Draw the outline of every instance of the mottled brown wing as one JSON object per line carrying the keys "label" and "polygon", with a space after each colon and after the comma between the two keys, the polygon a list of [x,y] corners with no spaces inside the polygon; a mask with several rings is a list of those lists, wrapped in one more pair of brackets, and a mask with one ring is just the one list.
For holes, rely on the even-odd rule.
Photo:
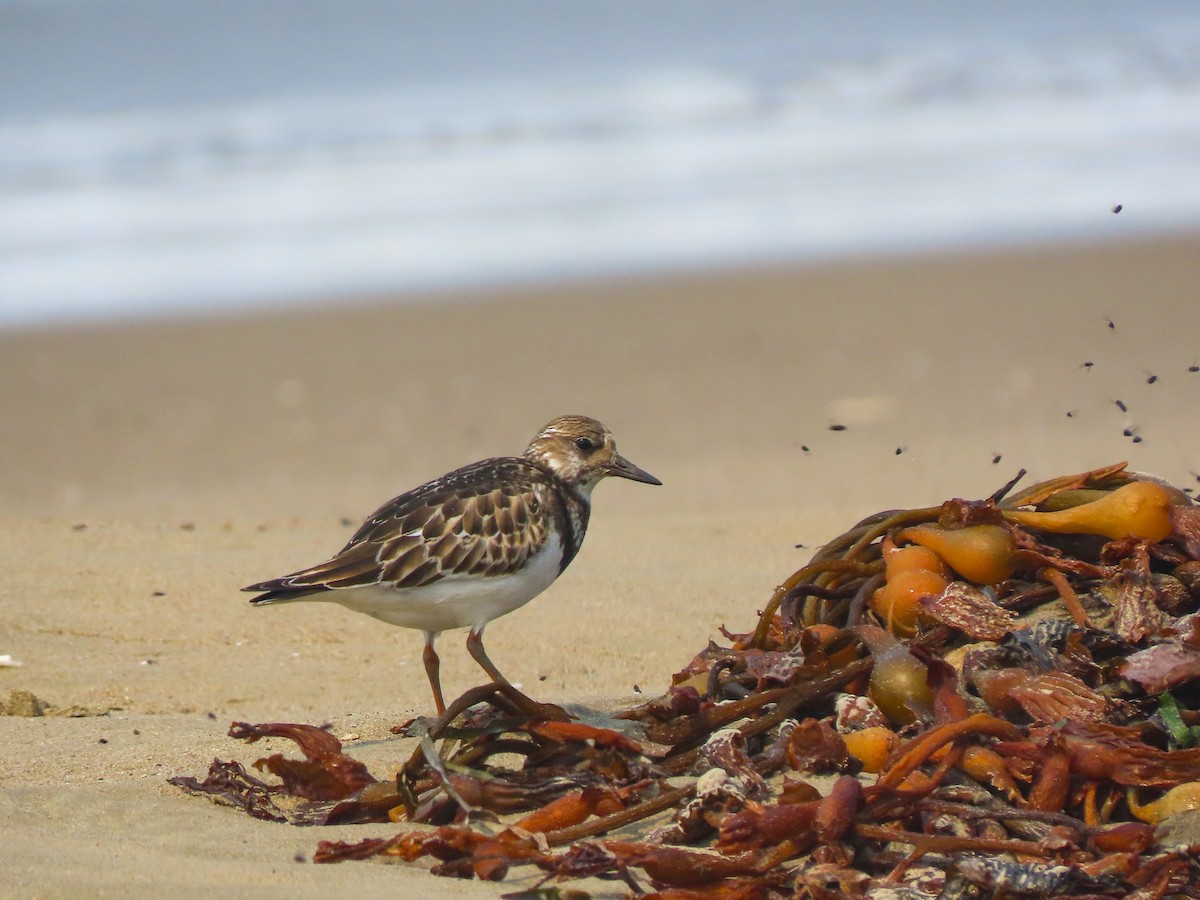
{"label": "mottled brown wing", "polygon": [[327,590],[377,584],[408,588],[431,583],[449,575],[498,576],[518,570],[546,541],[552,522],[555,487],[544,471],[520,458],[499,458],[467,466],[395,498],[370,516],[340,552],[325,563],[244,589],[266,591],[271,595],[257,600],[285,599]]}

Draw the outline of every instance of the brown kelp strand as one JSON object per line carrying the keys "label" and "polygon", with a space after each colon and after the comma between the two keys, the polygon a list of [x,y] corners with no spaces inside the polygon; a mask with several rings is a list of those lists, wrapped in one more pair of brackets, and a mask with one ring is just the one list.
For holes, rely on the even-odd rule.
{"label": "brown kelp strand", "polygon": [[302,758],[276,753],[253,764],[260,777],[236,762],[215,761],[206,778],[172,778],[173,783],[261,818],[304,825],[377,822],[384,835],[353,842],[320,842],[314,860],[327,863],[373,858],[428,863],[437,875],[501,881],[517,869],[533,880],[528,896],[556,896],[558,883],[597,877],[663,897],[780,898],[1200,897],[1200,519],[1200,512],[1184,492],[1118,464],[1045,481],[1013,494],[1017,478],[982,500],[951,499],[936,507],[882,511],[827,542],[811,560],[782,581],[746,633],[725,631],[673,675],[664,693],[616,714],[576,713],[532,700],[505,683],[466,691],[436,720],[418,719],[396,731],[417,742],[394,778],[380,778],[352,758],[328,730],[302,724],[233,725],[236,739],[289,738]]}

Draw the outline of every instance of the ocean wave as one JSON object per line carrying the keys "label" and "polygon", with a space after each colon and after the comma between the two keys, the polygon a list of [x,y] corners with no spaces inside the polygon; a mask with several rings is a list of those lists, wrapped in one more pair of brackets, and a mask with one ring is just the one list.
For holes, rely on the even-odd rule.
{"label": "ocean wave", "polygon": [[1127,229],[1164,229],[1200,225],[1200,186],[1195,178],[1200,132],[1200,31],[1147,28],[1137,33],[1083,36],[1068,42],[986,40],[976,44],[907,41],[866,52],[779,59],[755,66],[631,67],[542,78],[319,92],[95,113],[0,117],[0,324],[53,314],[84,315],[368,291],[392,291],[645,267],[807,256],[1104,232],[1111,203],[1125,203]]}

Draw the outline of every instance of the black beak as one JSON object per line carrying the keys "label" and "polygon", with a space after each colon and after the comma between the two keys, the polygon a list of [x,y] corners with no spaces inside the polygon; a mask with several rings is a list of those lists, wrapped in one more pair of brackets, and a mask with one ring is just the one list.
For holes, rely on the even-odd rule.
{"label": "black beak", "polygon": [[610,464],[606,467],[608,474],[644,483],[655,485],[662,485],[661,481],[649,473],[635,465],[618,454]]}

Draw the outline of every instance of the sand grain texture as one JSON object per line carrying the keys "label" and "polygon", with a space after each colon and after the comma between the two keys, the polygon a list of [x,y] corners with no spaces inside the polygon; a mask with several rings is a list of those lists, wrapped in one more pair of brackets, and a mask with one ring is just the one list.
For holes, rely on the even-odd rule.
{"label": "sand grain texture", "polygon": [[[665,481],[661,489],[617,481],[597,489],[592,526],[580,557],[547,594],[488,629],[489,654],[510,677],[541,698],[620,705],[664,685],[722,624],[747,629],[774,586],[807,559],[812,547],[878,509],[988,494],[1023,465],[1039,478],[1122,460],[1187,484],[1199,470],[1195,423],[1200,374],[1186,371],[1200,358],[1200,257],[1191,238],[1168,240],[615,281],[222,319],[0,334],[0,382],[6,386],[0,449],[0,552],[9,573],[0,588],[0,650],[23,665],[0,669],[0,697],[18,689],[86,716],[0,717],[0,893],[33,897],[121,894],[385,895],[405,886],[429,896],[496,896],[502,888],[436,880],[414,866],[306,864],[318,839],[393,833],[382,825],[308,830],[257,822],[166,786],[169,774],[201,774],[215,755],[249,761],[287,746],[275,741],[244,748],[224,736],[231,720],[330,722],[377,774],[388,774],[407,754],[387,726],[430,707],[416,636],[323,603],[251,611],[238,587],[323,559],[377,504],[433,475],[483,456],[517,452],[544,421],[565,411],[594,415],[613,428],[624,454]],[[454,632],[440,643],[448,697],[478,682],[480,675]],[[1122,428],[1136,427],[1145,440],[1133,445]]]}

